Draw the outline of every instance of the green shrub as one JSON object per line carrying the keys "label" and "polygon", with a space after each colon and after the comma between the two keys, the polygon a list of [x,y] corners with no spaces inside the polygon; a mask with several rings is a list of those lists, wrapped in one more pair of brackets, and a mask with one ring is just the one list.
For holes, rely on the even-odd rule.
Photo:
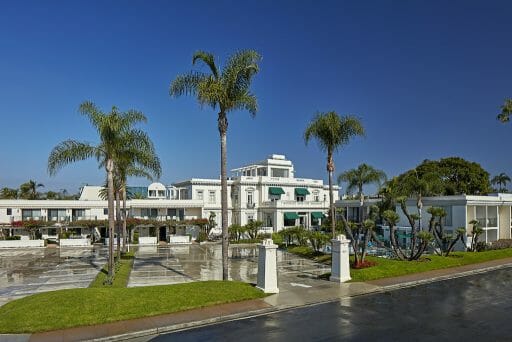
{"label": "green shrub", "polygon": [[279,232],[275,232],[277,233],[272,233],[271,237],[274,243],[278,245],[282,245],[284,244],[284,240],[282,234]]}
{"label": "green shrub", "polygon": [[319,231],[311,231],[307,234],[310,243],[314,251],[317,252],[321,251],[329,241],[330,239],[329,235]]}
{"label": "green shrub", "polygon": [[9,236],[4,239],[6,240],[21,240],[21,236],[16,235],[14,236]]}
{"label": "green shrub", "polygon": [[208,236],[205,231],[200,231],[197,238],[196,237],[196,242],[201,242],[206,241],[208,240]]}
{"label": "green shrub", "polygon": [[133,233],[133,244],[138,244],[139,242],[139,231],[138,233],[137,231]]}

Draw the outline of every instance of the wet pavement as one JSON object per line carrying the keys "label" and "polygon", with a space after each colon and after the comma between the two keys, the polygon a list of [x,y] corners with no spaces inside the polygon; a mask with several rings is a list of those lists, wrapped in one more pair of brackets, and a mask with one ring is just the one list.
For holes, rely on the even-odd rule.
{"label": "wet pavement", "polygon": [[502,341],[511,339],[512,328],[509,323],[509,315],[512,309],[512,269],[506,269],[486,273],[376,294],[347,298],[334,302],[245,319],[154,337],[139,338],[131,341],[284,341],[291,340],[324,341],[344,340],[351,341],[464,341],[468,340],[485,341]]}
{"label": "wet pavement", "polygon": [[[0,249],[0,305],[17,298],[35,293],[62,289],[87,287],[106,263],[107,249],[103,246],[95,246],[91,248],[38,248],[16,249]],[[221,244],[193,245],[147,246],[130,247],[135,253],[135,262],[128,282],[128,287],[158,285],[210,280],[222,280]],[[330,267],[278,250],[278,279],[282,299],[288,290],[302,290],[307,291],[333,285],[325,281],[317,279],[317,276],[330,271]],[[255,245],[233,246],[229,250],[229,279],[252,283],[257,282],[258,250]]]}
{"label": "wet pavement", "polygon": [[[194,244],[192,245],[184,245],[141,247],[136,248],[134,266],[129,279],[128,287],[167,284],[172,284],[194,281],[217,280],[222,280],[222,269],[221,248],[220,244],[208,244],[200,245]],[[327,282],[316,279],[319,275],[330,271],[330,267],[310,260],[304,259],[279,250],[277,254],[278,262],[279,286],[281,291],[285,291],[291,287],[309,288],[322,285]],[[256,283],[257,279],[258,253],[257,247],[253,245],[238,246],[232,245],[229,250],[229,279],[252,283]]]}
{"label": "wet pavement", "polygon": [[35,293],[63,289],[87,287],[96,276],[106,262],[106,249],[102,247],[92,248],[37,248],[15,249],[0,249],[0,306],[11,300]]}

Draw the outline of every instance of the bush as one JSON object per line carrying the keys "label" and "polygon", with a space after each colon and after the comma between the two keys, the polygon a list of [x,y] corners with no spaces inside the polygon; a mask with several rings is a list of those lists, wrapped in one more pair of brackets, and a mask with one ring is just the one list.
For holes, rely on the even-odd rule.
{"label": "bush", "polygon": [[21,236],[16,235],[14,236],[9,236],[4,239],[6,240],[21,240]]}
{"label": "bush", "polygon": [[475,250],[476,252],[480,252],[484,251],[488,249],[488,245],[487,243],[483,241],[478,241],[475,246]]}
{"label": "bush", "polygon": [[200,231],[196,239],[196,242],[201,242],[206,241],[208,240],[208,236],[205,231]]}
{"label": "bush", "polygon": [[487,249],[493,250],[509,248],[512,248],[512,239],[502,239],[495,241],[490,244]]}
{"label": "bush", "polygon": [[139,231],[138,233],[137,231],[133,233],[133,242],[134,244],[138,244],[139,242]]}
{"label": "bush", "polygon": [[317,252],[321,251],[329,241],[330,240],[329,235],[319,231],[311,231],[307,234],[310,243],[314,251]]}
{"label": "bush", "polygon": [[272,233],[271,235],[272,241],[273,239],[274,244],[281,245],[285,242],[284,241],[283,237],[281,233],[277,232],[278,233]]}

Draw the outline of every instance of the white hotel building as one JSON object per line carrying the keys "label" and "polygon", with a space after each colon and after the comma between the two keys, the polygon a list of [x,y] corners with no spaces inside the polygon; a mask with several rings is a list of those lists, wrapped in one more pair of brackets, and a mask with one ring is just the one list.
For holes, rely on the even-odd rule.
{"label": "white hotel building", "polygon": [[[228,181],[228,223],[244,225],[252,220],[261,220],[267,231],[278,231],[289,226],[301,225],[307,228],[318,226],[328,211],[329,203],[328,186],[323,184],[323,180],[296,178],[293,164],[282,155],[273,154],[265,160],[232,170],[232,176]],[[207,179],[194,178],[167,186],[160,183],[153,183],[148,187],[132,188],[143,195],[144,199],[132,199],[127,201],[128,217],[159,220],[183,220],[209,217],[211,212],[215,213],[218,228],[221,224],[221,192],[220,179]],[[100,186],[84,186],[78,200],[14,200],[10,199],[0,200],[0,226],[9,227],[13,221],[34,220],[44,220],[50,226],[57,223],[72,225],[73,220],[103,220],[108,218],[107,202],[99,197]],[[334,199],[339,199],[339,188],[334,186]],[[17,229],[13,234],[25,235],[22,229]],[[168,229],[160,239],[169,234]],[[48,230],[42,234],[49,236]]]}

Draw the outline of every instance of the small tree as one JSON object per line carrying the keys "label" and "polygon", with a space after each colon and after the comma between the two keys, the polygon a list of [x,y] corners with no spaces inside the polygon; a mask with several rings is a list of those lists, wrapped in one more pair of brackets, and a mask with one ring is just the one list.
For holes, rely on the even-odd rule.
{"label": "small tree", "polygon": [[244,233],[245,235],[246,230],[247,229],[243,226],[236,224],[234,224],[229,227],[229,231],[230,239],[239,242],[242,237]]}
{"label": "small tree", "polygon": [[207,235],[209,236],[211,232],[217,225],[216,220],[215,222],[216,215],[214,212],[210,212],[210,214],[208,220],[207,231]]}
{"label": "small tree", "polygon": [[483,230],[480,225],[479,221],[475,220],[473,220],[468,223],[473,226],[472,233],[472,239],[470,249],[470,251],[474,252],[477,251],[478,242],[479,237],[483,232]]}
{"label": "small tree", "polygon": [[308,239],[314,251],[318,253],[322,250],[329,241],[330,239],[328,235],[322,232],[318,231],[309,231],[308,234]]}
{"label": "small tree", "polygon": [[253,240],[257,238],[258,233],[259,229],[263,226],[263,222],[261,221],[250,221],[245,227],[246,231],[249,236],[249,238]]}

